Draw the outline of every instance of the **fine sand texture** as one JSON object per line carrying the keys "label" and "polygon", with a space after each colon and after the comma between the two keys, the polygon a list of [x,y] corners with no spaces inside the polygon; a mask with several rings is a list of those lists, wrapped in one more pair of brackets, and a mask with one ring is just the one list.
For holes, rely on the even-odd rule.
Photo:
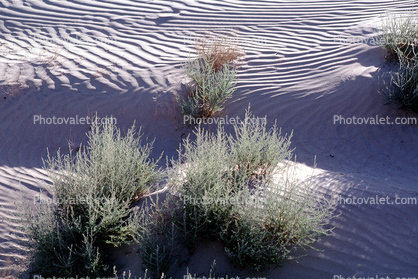
{"label": "fine sand texture", "polygon": [[[316,160],[315,178],[324,194],[336,193],[342,202],[337,207],[338,216],[329,223],[335,228],[331,236],[321,238],[314,246],[317,250],[299,251],[306,257],[283,263],[282,267],[256,273],[234,267],[227,259],[221,247],[212,243],[201,243],[187,263],[182,264],[173,278],[183,278],[187,265],[192,273],[201,274],[208,271],[215,258],[217,270],[231,277],[322,279],[357,277],[418,277],[418,147],[418,125],[344,125],[340,121],[334,122],[336,115],[346,118],[359,117],[418,117],[385,105],[385,100],[378,92],[383,79],[394,66],[385,62],[386,52],[373,42],[385,13],[405,12],[418,7],[415,0],[384,0],[380,1],[348,0],[286,1],[274,0],[0,0],[0,269],[0,277],[18,274],[5,267],[19,264],[25,253],[19,241],[19,230],[13,223],[14,215],[19,209],[15,202],[33,203],[40,191],[48,192],[48,178],[41,159],[47,157],[47,147],[52,155],[59,149],[65,154],[85,143],[89,124],[41,124],[40,119],[91,117],[97,112],[98,117],[113,116],[122,130],[127,130],[135,121],[149,140],[155,139],[153,157],[174,156],[181,140],[193,131],[181,125],[182,117],[174,104],[174,94],[183,87],[185,80],[181,65],[195,52],[192,41],[205,32],[232,33],[244,54],[239,61],[237,90],[217,117],[243,117],[249,102],[254,115],[266,118],[270,126],[275,120],[284,133],[293,133],[292,143],[300,173],[311,173]],[[134,246],[121,249],[118,261],[137,278],[143,274]],[[389,199],[389,204],[343,204],[346,199],[355,197],[369,200],[382,197]],[[395,204],[409,198],[412,202],[408,204]],[[226,125],[225,130],[232,132],[232,125]],[[213,131],[217,125],[205,125]]]}

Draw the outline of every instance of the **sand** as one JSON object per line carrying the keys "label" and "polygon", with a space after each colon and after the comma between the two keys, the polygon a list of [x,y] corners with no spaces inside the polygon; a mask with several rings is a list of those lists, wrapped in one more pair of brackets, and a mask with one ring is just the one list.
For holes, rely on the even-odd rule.
{"label": "sand", "polygon": [[[64,153],[80,145],[86,143],[87,124],[40,125],[42,117],[45,122],[93,116],[96,111],[100,117],[113,115],[119,128],[127,130],[135,120],[149,140],[155,139],[153,156],[174,156],[181,139],[192,131],[180,126],[181,119],[173,104],[173,94],[180,89],[184,80],[181,65],[194,50],[190,40],[203,32],[233,32],[245,54],[240,63],[237,89],[220,116],[242,117],[250,102],[254,116],[267,116],[269,125],[276,120],[284,133],[293,131],[292,146],[301,168],[312,169],[316,158],[315,178],[324,194],[334,191],[342,199],[357,197],[363,199],[363,204],[339,204],[336,211],[341,215],[330,222],[335,228],[332,236],[322,238],[314,245],[317,250],[308,250],[301,259],[284,263],[283,267],[256,273],[238,269],[229,263],[220,246],[202,242],[187,265],[194,274],[207,271],[215,258],[218,270],[230,276],[265,278],[307,278],[390,277],[418,277],[418,204],[364,204],[364,198],[388,197],[391,203],[400,198],[418,198],[417,149],[418,125],[344,125],[333,121],[337,115],[346,118],[414,117],[384,104],[385,100],[378,92],[382,77],[394,67],[384,62],[385,51],[371,41],[385,13],[404,12],[416,6],[416,1],[347,1],[325,0],[320,1],[214,0],[199,1],[185,0],[112,1],[90,0],[1,0],[0,11],[0,223],[0,267],[18,263],[25,255],[18,241],[19,231],[10,219],[17,210],[15,200],[31,204],[40,190],[48,191],[46,172],[42,170],[42,158],[46,158],[47,148],[54,154],[59,148]],[[120,259],[137,277],[142,274],[133,246],[132,251]],[[173,278],[183,278],[186,265],[182,266]],[[225,130],[233,131],[228,124]],[[9,274],[4,269],[2,276]]]}

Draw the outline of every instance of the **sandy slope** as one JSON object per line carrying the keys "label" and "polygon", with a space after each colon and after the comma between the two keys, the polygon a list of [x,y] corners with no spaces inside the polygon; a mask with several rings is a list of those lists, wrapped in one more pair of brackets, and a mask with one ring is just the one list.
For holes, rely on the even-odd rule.
{"label": "sandy slope", "polygon": [[[135,121],[150,139],[156,138],[154,154],[174,155],[182,136],[191,131],[179,128],[172,106],[172,93],[182,85],[181,64],[193,50],[189,40],[200,32],[233,30],[246,53],[239,71],[239,80],[234,98],[227,102],[223,115],[242,117],[250,101],[254,115],[266,116],[269,122],[276,120],[286,133],[294,131],[293,142],[298,162],[312,168],[315,156],[320,173],[317,178],[324,192],[334,189],[344,197],[390,197],[392,202],[397,197],[418,197],[417,144],[418,129],[416,125],[333,125],[334,114],[346,117],[405,116],[398,111],[384,105],[378,92],[380,76],[391,68],[383,62],[384,51],[370,43],[343,44],[338,38],[370,38],[384,13],[411,9],[416,1],[264,1],[215,0],[199,1],[186,0],[171,1],[33,0],[0,0],[0,92],[13,92],[14,96],[1,94],[0,107],[0,266],[15,262],[23,253],[16,240],[18,231],[8,219],[16,211],[15,198],[31,203],[38,192],[46,187],[41,158],[46,157],[46,150],[68,152],[68,140],[76,146],[85,142],[88,125],[34,125],[34,115],[49,117],[87,117],[97,111],[99,116],[112,115],[118,119],[118,126],[126,129]],[[202,244],[189,264],[193,272],[207,271],[216,256],[218,269],[230,275],[276,278],[331,278],[335,275],[349,276],[400,276],[413,277],[418,275],[418,205],[339,205],[338,210],[342,215],[331,222],[335,228],[334,235],[320,240],[315,247],[324,251],[307,251],[308,256],[297,261],[285,263],[284,267],[257,274],[235,269],[227,262],[220,248]],[[139,270],[135,257],[130,254],[127,267]],[[175,276],[183,279],[184,267]]]}

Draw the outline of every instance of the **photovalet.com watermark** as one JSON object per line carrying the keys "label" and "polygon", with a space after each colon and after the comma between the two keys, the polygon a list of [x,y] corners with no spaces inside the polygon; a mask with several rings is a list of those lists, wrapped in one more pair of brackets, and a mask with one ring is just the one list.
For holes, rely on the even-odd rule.
{"label": "photovalet.com watermark", "polygon": [[378,275],[370,276],[358,276],[354,275],[349,277],[345,277],[341,275],[333,275],[333,278],[331,279],[417,279],[416,277],[404,276],[397,276],[395,277]]}
{"label": "photovalet.com watermark", "polygon": [[418,125],[418,117],[397,117],[392,120],[390,116],[382,117],[377,115],[372,117],[362,117],[352,116],[344,117],[341,115],[333,115],[333,124],[344,125]]}
{"label": "photovalet.com watermark", "polygon": [[202,276],[196,277],[198,276],[193,276],[189,274],[190,275],[185,275],[184,274],[183,279],[266,279],[266,277],[247,277],[233,276],[229,277],[228,275],[222,276],[216,276],[210,277]]}
{"label": "photovalet.com watermark", "polygon": [[86,276],[81,276],[77,275],[64,277],[65,276],[51,276],[45,277],[41,275],[33,275],[32,279],[118,279],[115,277],[104,277]]}
{"label": "photovalet.com watermark", "polygon": [[338,196],[334,196],[334,202],[344,205],[418,205],[418,201],[417,197],[398,197],[392,198],[388,196],[382,196],[376,195],[372,197],[358,197],[354,196],[350,197],[344,197],[340,195],[336,195]]}
{"label": "photovalet.com watermark", "polygon": [[49,198],[43,195],[35,195],[33,201],[34,204],[55,205],[71,205],[92,204],[107,204],[111,203],[112,204],[116,203],[116,199],[114,198],[94,198],[88,197],[76,196],[73,198],[60,198],[52,197],[54,198]]}
{"label": "photovalet.com watermark", "polygon": [[[226,39],[223,40],[227,40],[229,44],[240,45],[238,46],[253,45],[267,45],[267,41],[266,39],[253,36],[243,37],[239,37],[231,36]],[[183,43],[186,44],[191,44],[196,43],[196,36],[194,35],[191,35],[184,37]],[[210,39],[209,42],[212,43],[223,43],[222,38],[222,37],[219,39]],[[220,35],[215,33],[214,36],[218,35]],[[222,36],[222,32],[221,35],[219,36]]]}
{"label": "photovalet.com watermark", "polygon": [[184,204],[201,205],[218,204],[222,206],[233,205],[263,205],[264,201],[258,196],[236,197],[215,198],[211,197],[207,197],[205,196],[201,198],[195,197],[188,195],[184,195],[180,198],[182,198]]}
{"label": "photovalet.com watermark", "polygon": [[[71,36],[69,35],[65,37],[57,37],[53,38],[43,37],[39,35],[33,35],[29,37],[33,39],[36,41],[55,45],[62,45],[66,44],[79,45],[93,45],[97,43],[102,43],[110,45],[111,44],[115,43],[116,41],[113,37],[109,36],[89,36],[85,35],[81,36],[77,34]],[[96,1],[94,0],[89,0],[92,1]]]}
{"label": "photovalet.com watermark", "polygon": [[81,118],[78,114],[74,117],[58,117],[54,116],[50,117],[44,117],[41,115],[33,115],[33,124],[44,125],[76,125],[107,124],[117,124],[117,119],[114,117],[102,117],[104,118],[93,116],[95,117],[86,116]]}
{"label": "photovalet.com watermark", "polygon": [[209,124],[231,125],[252,124],[265,125],[267,122],[267,117],[255,117],[243,119],[238,116],[233,117],[229,117],[227,114],[225,117],[218,117],[208,118],[204,117],[200,118],[196,118],[190,115],[184,115],[183,118],[183,123],[186,125],[198,125],[202,124],[204,125]]}
{"label": "photovalet.com watermark", "polygon": [[341,37],[334,37],[333,41],[336,42],[344,44],[366,44],[372,46],[380,46],[389,44],[400,45],[413,45],[417,43],[417,40],[414,38],[410,38],[393,37],[387,38],[383,36],[361,37],[362,36],[345,37],[339,36]]}

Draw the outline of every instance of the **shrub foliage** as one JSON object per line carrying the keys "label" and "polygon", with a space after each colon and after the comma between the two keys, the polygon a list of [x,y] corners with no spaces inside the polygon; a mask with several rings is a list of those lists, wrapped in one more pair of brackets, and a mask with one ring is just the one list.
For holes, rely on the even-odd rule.
{"label": "shrub foliage", "polygon": [[159,175],[156,167],[156,163],[149,158],[151,152],[152,144],[141,145],[139,140],[141,136],[136,137],[133,125],[124,138],[112,122],[107,122],[102,125],[94,124],[91,131],[88,135],[89,140],[87,146],[74,155],[70,154],[63,156],[58,152],[56,157],[49,156],[45,163],[50,175],[55,202],[47,205],[41,204],[34,210],[28,210],[24,216],[31,255],[33,272],[45,275],[62,276],[81,275],[99,275],[107,271],[105,258],[101,255],[101,249],[106,245],[117,246],[132,241],[138,230],[138,215],[130,215],[133,202],[142,196]]}
{"label": "shrub foliage", "polygon": [[398,60],[402,58],[407,58],[411,59],[415,57],[418,52],[418,21],[413,11],[408,14],[404,15],[388,14],[382,22],[382,37],[383,47],[387,50],[389,55],[388,58],[390,60]]}
{"label": "shrub foliage", "polygon": [[216,71],[222,70],[225,65],[232,65],[242,54],[240,49],[236,43],[234,36],[226,33],[222,34],[212,34],[208,31],[207,33],[197,38],[195,43],[196,51],[199,57],[207,57],[211,61],[213,61],[212,68]]}
{"label": "shrub foliage", "polygon": [[391,78],[389,83],[386,88],[386,92],[389,101],[399,104],[401,108],[411,110],[418,113],[418,55],[413,59],[405,59],[401,55],[398,71],[395,73],[391,73]]}
{"label": "shrub foliage", "polygon": [[173,222],[179,232],[180,240],[192,247],[194,242],[202,237],[220,241],[233,262],[259,271],[271,264],[280,264],[282,260],[291,258],[290,253],[300,247],[308,247],[321,235],[328,235],[331,230],[324,228],[333,214],[336,204],[324,198],[312,183],[301,183],[288,177],[279,183],[275,181],[273,175],[281,173],[286,169],[276,169],[278,163],[291,158],[290,137],[282,136],[276,126],[268,130],[265,123],[250,122],[251,113],[247,111],[244,122],[235,126],[235,137],[227,134],[221,126],[212,134],[198,127],[195,132],[195,140],[185,139],[179,150],[179,158],[172,161],[173,168],[169,181],[172,189],[167,199]]}
{"label": "shrub foliage", "polygon": [[240,54],[237,48],[227,36],[221,36],[219,40],[210,36],[203,36],[196,41],[196,46],[197,58],[188,60],[183,67],[185,75],[190,79],[186,98],[178,96],[177,101],[183,115],[189,115],[195,118],[199,118],[210,117],[223,109],[223,106],[227,99],[231,98],[235,88],[236,69],[232,62],[237,59]]}
{"label": "shrub foliage", "polygon": [[221,125],[214,134],[204,130],[200,126],[196,128],[193,141],[190,137],[184,139],[178,151],[178,158],[171,160],[172,167],[168,169],[168,191],[163,202],[148,195],[142,206],[133,208],[136,201],[147,192],[150,186],[160,176],[155,162],[149,159],[152,144],[141,145],[140,136],[136,137],[133,126],[123,138],[113,124],[93,125],[87,147],[83,148],[76,154],[48,156],[46,165],[51,175],[53,193],[57,203],[47,205],[38,203],[35,210],[27,210],[24,216],[32,262],[32,271],[46,276],[101,275],[111,272],[102,253],[105,245],[116,246],[136,240],[140,246],[140,254],[146,274],[152,278],[167,278],[179,257],[179,245],[189,248],[191,253],[197,240],[204,238],[222,243],[227,254],[233,263],[259,271],[272,264],[277,266],[284,260],[292,258],[292,252],[301,247],[309,247],[322,235],[330,235],[331,228],[324,228],[333,216],[336,204],[323,197],[314,183],[298,181],[286,165],[285,159],[292,160],[291,135],[282,135],[276,125],[268,129],[264,118],[253,118],[249,108],[242,122],[234,126],[235,135],[227,134]]}
{"label": "shrub foliage", "polygon": [[210,117],[217,112],[221,111],[223,105],[227,99],[231,98],[234,91],[236,73],[234,68],[224,65],[220,70],[216,71],[213,67],[215,61],[209,57],[205,56],[195,60],[190,59],[185,65],[184,68],[185,74],[192,80],[188,87],[187,98],[178,97],[178,102],[183,115],[190,115],[196,118]]}
{"label": "shrub foliage", "polygon": [[401,108],[418,112],[418,20],[412,11],[409,15],[403,16],[388,16],[382,27],[383,46],[388,52],[389,56],[389,60],[394,60],[400,63],[397,72],[390,74],[390,82],[385,85],[384,92],[390,102],[398,103]]}

